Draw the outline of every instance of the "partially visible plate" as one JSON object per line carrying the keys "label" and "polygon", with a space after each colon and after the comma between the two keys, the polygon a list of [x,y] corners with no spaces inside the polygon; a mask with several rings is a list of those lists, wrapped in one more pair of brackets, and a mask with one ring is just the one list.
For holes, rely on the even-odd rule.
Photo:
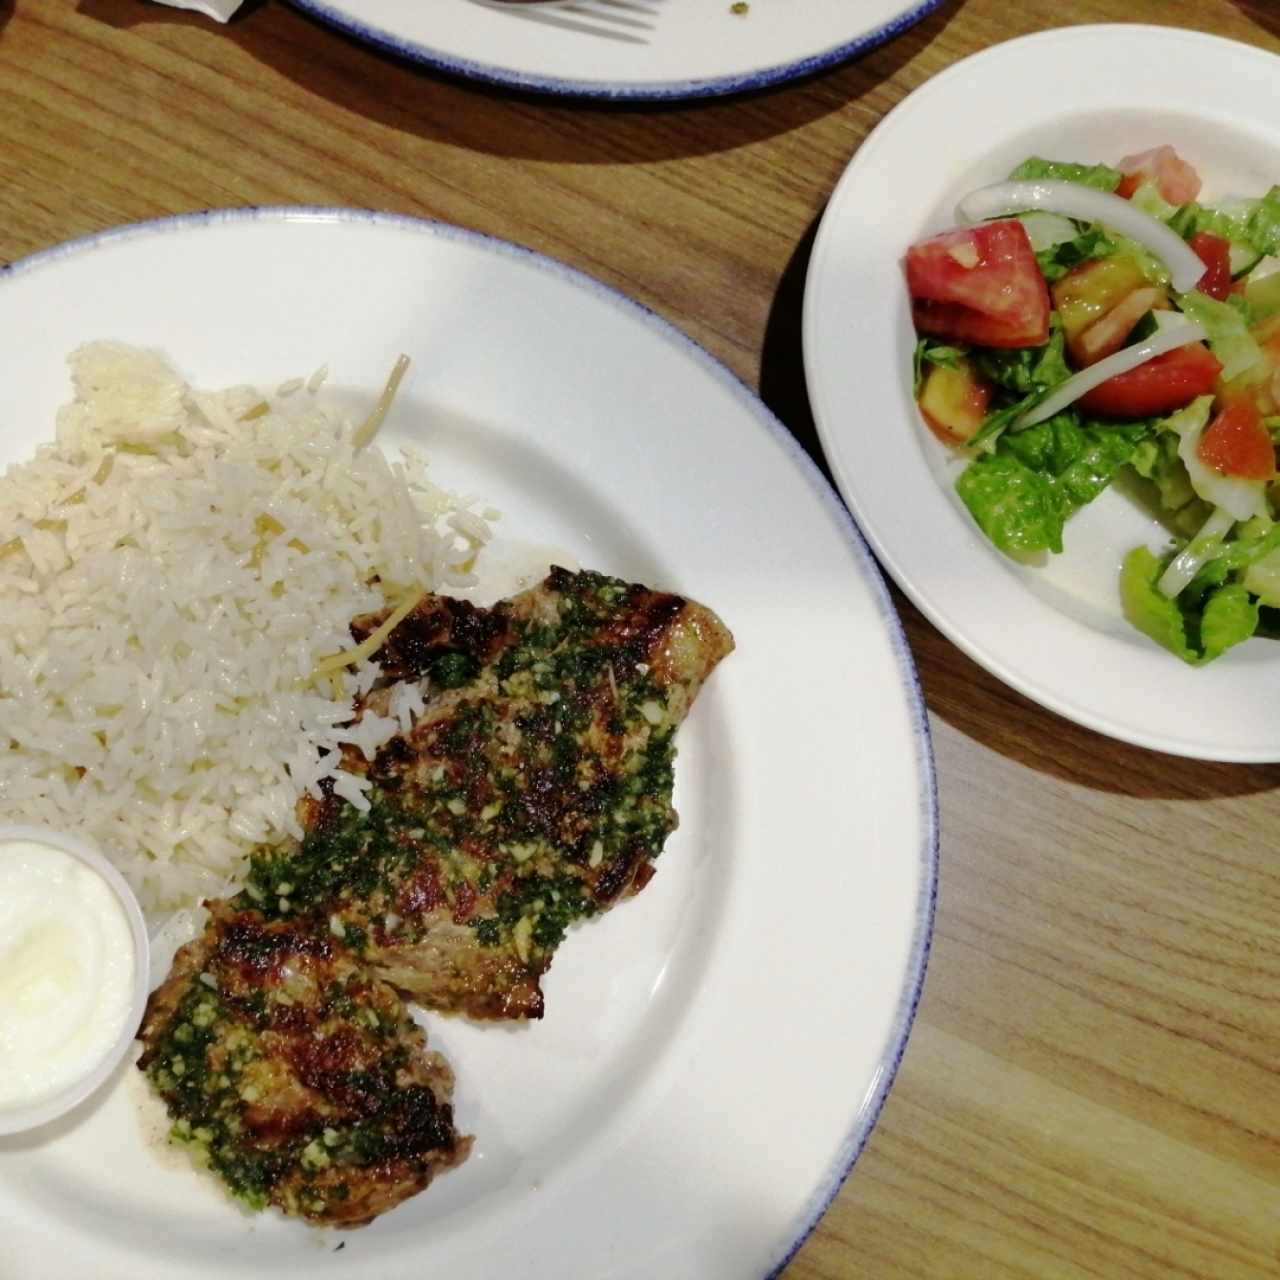
{"label": "partially visible plate", "polygon": [[955,202],[969,190],[1003,178],[1029,154],[1107,162],[1161,143],[1171,143],[1200,170],[1208,194],[1263,194],[1280,176],[1275,120],[1280,58],[1221,38],[1168,28],[1110,25],[1068,28],[1017,39],[966,59],[917,90],[887,117],[860,148],[833,194],[815,243],[806,288],[804,335],[807,380],[823,446],[841,490],[883,565],[934,624],[975,660],[1028,697],[1086,726],[1138,745],[1192,757],[1233,761],[1280,761],[1280,643],[1253,639],[1202,670],[1190,668],[1130,627],[1120,612],[1117,577],[1124,552],[1142,541],[1159,548],[1169,536],[1139,503],[1115,486],[1068,523],[1065,553],[1035,567],[1004,558],[983,537],[954,493],[955,458],[924,429],[912,399],[911,362],[914,337],[900,259],[912,241],[955,224]]}
{"label": "partially visible plate", "polygon": [[351,35],[437,69],[521,90],[619,100],[687,99],[762,88],[817,71],[868,50],[902,32],[937,7],[941,0],[788,0],[747,0],[746,12],[734,13],[731,0],[587,0],[563,10],[485,4],[472,0],[295,0],[295,5]]}
{"label": "partially visible plate", "polygon": [[440,483],[483,495],[503,510],[498,566],[563,558],[685,592],[713,606],[734,630],[739,648],[715,674],[680,734],[676,802],[682,820],[643,895],[569,937],[546,981],[548,1016],[536,1026],[503,1029],[428,1015],[429,1036],[458,1072],[457,1122],[478,1138],[471,1160],[363,1231],[326,1236],[273,1216],[244,1217],[206,1179],[158,1161],[139,1124],[138,1072],[123,1069],[109,1093],[47,1132],[0,1141],[0,1205],[7,1275],[126,1277],[312,1276],[486,1280],[491,1277],[736,1280],[780,1267],[834,1195],[871,1129],[901,1056],[924,971],[936,874],[936,811],[926,723],[910,657],[881,579],[841,505],[788,435],[732,376],[668,325],[589,279],[520,249],[438,225],[381,215],[319,210],[261,210],[148,223],[39,255],[0,275],[0,377],[6,389],[0,465],[30,454],[69,392],[65,355],[81,341],[109,337],[162,348],[199,385],[278,382],[327,362],[336,394],[368,400],[401,350],[414,362],[383,433],[422,446]]}

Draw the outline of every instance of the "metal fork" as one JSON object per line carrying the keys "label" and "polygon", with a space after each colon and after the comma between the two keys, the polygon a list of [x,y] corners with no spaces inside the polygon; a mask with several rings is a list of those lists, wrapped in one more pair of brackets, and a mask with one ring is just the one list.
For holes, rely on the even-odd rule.
{"label": "metal fork", "polygon": [[473,0],[488,7],[506,10],[511,17],[543,25],[592,35],[625,43],[646,44],[655,28],[663,0]]}

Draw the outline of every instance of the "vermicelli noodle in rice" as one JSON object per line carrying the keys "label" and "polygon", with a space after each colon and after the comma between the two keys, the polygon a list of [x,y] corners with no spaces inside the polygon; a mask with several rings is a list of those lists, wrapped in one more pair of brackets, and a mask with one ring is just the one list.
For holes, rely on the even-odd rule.
{"label": "vermicelli noodle in rice", "polygon": [[411,592],[470,583],[466,567],[489,534],[485,517],[429,482],[424,461],[413,454],[391,463],[379,450],[358,448],[351,423],[315,398],[323,374],[290,387],[284,400],[243,387],[212,393],[194,391],[154,353],[98,342],[71,356],[75,399],[58,414],[57,440],[0,477],[0,810],[9,821],[43,822],[86,835],[111,855],[153,916],[234,884],[247,852],[259,843],[299,834],[293,809],[300,794],[331,778],[336,793],[362,806],[365,780],[339,769],[342,743],[369,755],[415,712],[402,697],[388,717],[368,715],[352,726],[352,700],[378,677],[374,661],[338,668],[326,680],[310,680],[323,660],[351,648],[350,618],[399,603]]}

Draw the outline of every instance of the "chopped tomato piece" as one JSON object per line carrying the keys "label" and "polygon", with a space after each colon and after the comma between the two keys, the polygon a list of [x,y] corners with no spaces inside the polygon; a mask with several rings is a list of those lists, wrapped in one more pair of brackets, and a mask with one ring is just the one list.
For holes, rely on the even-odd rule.
{"label": "chopped tomato piece", "polygon": [[1023,224],[1011,219],[952,230],[912,246],[906,254],[905,267],[917,330],[953,340],[1006,348],[1043,345],[1048,340],[1050,308],[1048,291]]}
{"label": "chopped tomato piece", "polygon": [[1145,286],[1147,282],[1136,259],[1126,254],[1116,254],[1079,264],[1052,285],[1053,303],[1059,314],[1068,346],[1077,360],[1081,362],[1081,355],[1076,349],[1076,342],[1089,327],[1103,317],[1134,291]]}
{"label": "chopped tomato piece", "polygon": [[979,429],[987,414],[992,394],[992,386],[979,376],[969,361],[959,358],[955,368],[937,365],[931,366],[921,389],[919,406],[927,425],[945,444],[965,444]]}
{"label": "chopped tomato piece", "polygon": [[1230,261],[1230,242],[1224,238],[1210,232],[1198,232],[1189,242],[1190,247],[1207,267],[1196,287],[1203,293],[1220,301],[1225,301],[1231,292],[1232,284]]}
{"label": "chopped tomato piece", "polygon": [[1095,363],[1121,349],[1140,320],[1155,308],[1168,306],[1168,299],[1164,291],[1153,285],[1135,290],[1077,337],[1071,346],[1072,353],[1081,365],[1086,366]]}
{"label": "chopped tomato piece", "polygon": [[1210,393],[1223,366],[1202,343],[1192,343],[1156,357],[1127,372],[1108,379],[1081,397],[1079,404],[1087,410],[1107,416],[1121,418],[1139,418],[1170,413],[1185,406],[1198,396]]}
{"label": "chopped tomato piece", "polygon": [[1257,404],[1248,397],[1238,396],[1230,399],[1201,435],[1196,452],[1201,462],[1225,476],[1252,481],[1270,481],[1276,474],[1274,447]]}
{"label": "chopped tomato piece", "polygon": [[1173,147],[1165,145],[1126,157],[1120,161],[1118,167],[1124,175],[1116,193],[1126,198],[1130,197],[1146,182],[1152,183],[1162,198],[1171,204],[1180,205],[1196,199],[1201,189],[1201,181],[1194,168],[1180,157]]}

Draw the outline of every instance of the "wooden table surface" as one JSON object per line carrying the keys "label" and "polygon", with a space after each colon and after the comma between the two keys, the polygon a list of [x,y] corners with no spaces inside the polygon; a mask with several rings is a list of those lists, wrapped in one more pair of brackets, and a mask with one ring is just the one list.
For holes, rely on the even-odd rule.
{"label": "wooden table surface", "polygon": [[[944,834],[940,900],[928,984],[897,1084],[854,1175],[787,1273],[795,1277],[1232,1277],[1280,1275],[1280,949],[1279,808],[1272,798],[1280,767],[1206,766],[1113,743],[1040,710],[973,665],[899,597],[932,716]],[[614,284],[683,328],[752,384],[805,445],[818,453],[802,377],[798,315],[812,231],[836,179],[865,134],[905,95],[961,56],[1012,36],[1069,22],[1134,20],[1201,28],[1280,52],[1280,9],[1260,0],[952,0],[888,47],[811,79],[745,98],[674,107],[609,109],[508,95],[420,71],[337,36],[277,0],[250,6],[229,28],[132,0],[0,0],[0,262],[125,221],[206,207],[298,202],[368,206],[442,218],[539,249]]]}

